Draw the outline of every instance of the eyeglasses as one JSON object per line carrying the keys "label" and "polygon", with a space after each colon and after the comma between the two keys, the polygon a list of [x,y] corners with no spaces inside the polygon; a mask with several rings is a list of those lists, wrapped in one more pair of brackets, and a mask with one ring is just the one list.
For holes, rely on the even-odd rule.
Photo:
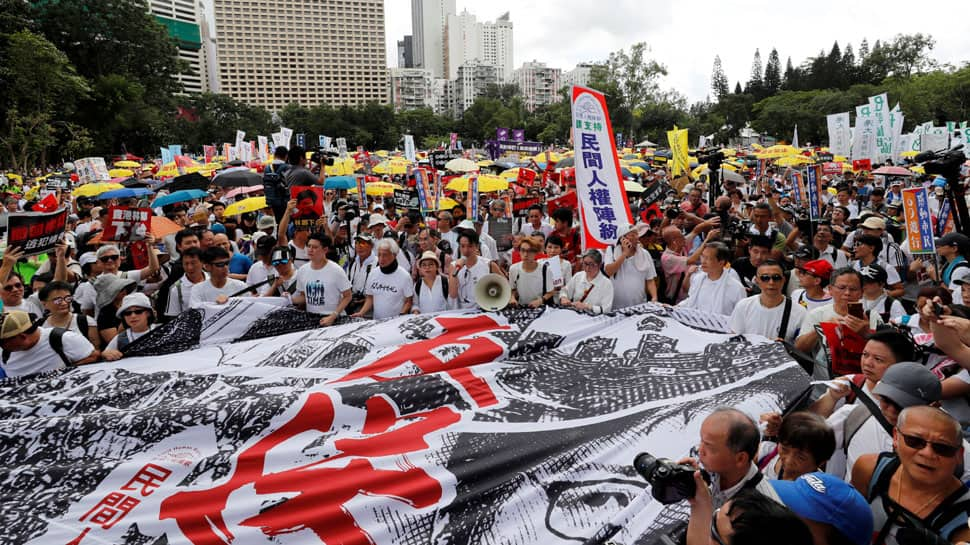
{"label": "eyeglasses", "polygon": [[8,286],[4,286],[4,290],[8,292],[11,292],[17,290],[23,290],[25,286],[21,283],[20,283],[12,285]]}
{"label": "eyeglasses", "polygon": [[757,277],[763,282],[779,282],[783,280],[783,276],[776,274],[770,275],[764,274]]}
{"label": "eyeglasses", "polygon": [[717,519],[720,508],[718,508],[712,513],[711,528],[711,536],[718,545],[726,545],[723,539],[720,535],[717,526]]}
{"label": "eyeglasses", "polygon": [[841,292],[846,292],[844,291],[853,292],[862,292],[861,287],[850,286],[844,285],[831,285],[831,289]]}
{"label": "eyeglasses", "polygon": [[121,257],[118,255],[106,255],[108,256],[103,256],[99,258],[99,261],[103,263],[107,263],[118,260]]}
{"label": "eyeglasses", "polygon": [[61,297],[56,297],[51,300],[54,304],[60,305],[65,304],[71,304],[74,300],[72,296],[63,296]]}
{"label": "eyeglasses", "polygon": [[210,263],[211,266],[216,267],[222,268],[223,267],[228,267],[229,263],[228,261],[223,261],[219,262],[214,262]]}
{"label": "eyeglasses", "polygon": [[535,249],[524,248],[519,250],[520,253],[525,254],[535,254],[539,252],[537,251],[539,250]]}
{"label": "eyeglasses", "polygon": [[592,261],[583,261],[582,264],[585,267],[598,267],[598,264]]}
{"label": "eyeglasses", "polygon": [[130,309],[123,312],[121,315],[125,317],[133,315],[140,315],[149,311],[143,308],[133,308],[135,309]]}
{"label": "eyeglasses", "polygon": [[917,436],[906,434],[897,427],[896,429],[906,445],[906,446],[915,450],[922,450],[929,444],[934,453],[942,457],[951,458],[961,449],[961,446],[957,446],[941,443],[929,441]]}

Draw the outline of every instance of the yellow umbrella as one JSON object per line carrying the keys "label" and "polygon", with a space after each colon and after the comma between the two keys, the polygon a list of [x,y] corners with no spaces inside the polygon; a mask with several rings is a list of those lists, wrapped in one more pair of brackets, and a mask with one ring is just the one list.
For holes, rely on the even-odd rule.
{"label": "yellow umbrella", "polygon": [[520,168],[511,168],[513,169],[508,169],[498,174],[498,177],[506,179],[513,179],[513,180],[518,178],[520,172]]}
{"label": "yellow umbrella", "polygon": [[914,157],[916,156],[920,153],[916,151],[904,151],[899,154],[903,157]]}
{"label": "yellow umbrella", "polygon": [[797,155],[795,156],[789,156],[781,158],[776,161],[776,165],[785,167],[813,163],[812,159],[801,155]]}
{"label": "yellow umbrella", "polygon": [[493,162],[489,160],[478,160],[476,164],[480,167],[487,167],[493,164]]}
{"label": "yellow umbrella", "polygon": [[453,199],[449,198],[442,198],[438,203],[438,210],[450,210],[459,204],[458,202]]}
{"label": "yellow umbrella", "polygon": [[408,163],[394,160],[388,160],[380,163],[373,168],[373,172],[377,174],[400,175],[406,174]]}
{"label": "yellow umbrella", "polygon": [[759,159],[768,159],[779,158],[799,154],[799,150],[789,145],[775,145],[758,151],[756,154]]}
{"label": "yellow umbrella", "polygon": [[386,157],[389,155],[388,151],[384,150],[379,150],[375,152],[375,156],[376,155],[380,157]]}
{"label": "yellow umbrella", "polygon": [[644,174],[645,170],[641,167],[637,166],[629,166],[628,169],[631,173],[636,174]]}
{"label": "yellow umbrella", "polygon": [[260,210],[267,207],[265,196],[260,196],[244,199],[233,203],[226,207],[224,215],[229,216],[233,216]]}
{"label": "yellow umbrella", "polygon": [[82,185],[73,190],[72,194],[76,197],[81,196],[88,197],[100,195],[102,193],[111,190],[124,188],[124,186],[118,183],[97,182]]}
{"label": "yellow umbrella", "polygon": [[[479,175],[478,179],[479,193],[486,193],[507,190],[509,185],[508,180],[492,175]],[[450,190],[455,191],[468,192],[469,188],[470,177],[460,177],[453,180],[445,187]]]}
{"label": "yellow umbrella", "polygon": [[118,169],[111,169],[108,173],[111,178],[129,177],[134,175],[134,171],[127,169],[120,168]]}
{"label": "yellow umbrella", "polygon": [[214,162],[210,163],[207,163],[201,167],[202,169],[211,171],[212,170],[218,170],[223,168],[223,164],[219,162]]}
{"label": "yellow umbrella", "polygon": [[354,159],[349,156],[343,159],[339,158],[334,158],[334,164],[326,167],[326,173],[328,176],[349,175],[353,175],[357,167]]}
{"label": "yellow umbrella", "polygon": [[[534,160],[538,163],[547,161],[545,152],[537,154],[534,157],[530,158]],[[561,160],[560,155],[554,152],[549,152],[550,160],[553,162],[557,162]]]}
{"label": "yellow umbrella", "polygon": [[911,166],[913,167],[909,167],[909,170],[915,173],[921,174],[925,174],[925,170],[923,166]]}
{"label": "yellow umbrella", "polygon": [[138,162],[127,160],[122,160],[114,163],[113,162],[113,166],[121,168],[138,168],[142,165]]}
{"label": "yellow umbrella", "polygon": [[[401,186],[386,182],[373,182],[365,185],[365,194],[369,196],[386,196],[393,195],[395,189],[396,190],[402,189]],[[357,194],[357,187],[349,189],[348,193],[353,194]]]}
{"label": "yellow umbrella", "polygon": [[729,149],[724,149],[723,152],[726,157],[733,157],[737,155],[737,150],[728,148]]}
{"label": "yellow umbrella", "polygon": [[28,200],[35,198],[38,194],[41,186],[37,185],[32,187],[25,193],[24,198]]}
{"label": "yellow umbrella", "polygon": [[5,174],[5,176],[9,179],[7,180],[12,180],[16,181],[20,183],[23,183],[23,179],[21,175],[12,173]]}
{"label": "yellow umbrella", "polygon": [[[838,155],[834,155],[833,158],[833,162],[848,162],[848,158],[844,156]],[[913,152],[915,157],[916,153],[918,152]]]}

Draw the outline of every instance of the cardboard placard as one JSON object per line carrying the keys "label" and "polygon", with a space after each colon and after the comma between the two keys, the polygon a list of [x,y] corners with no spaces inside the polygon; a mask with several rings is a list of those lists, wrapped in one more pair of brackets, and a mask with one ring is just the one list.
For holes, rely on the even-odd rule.
{"label": "cardboard placard", "polygon": [[406,209],[412,209],[416,210],[420,209],[419,199],[417,191],[396,189],[395,188],[393,196],[393,201],[396,207]]}
{"label": "cardboard placard", "polygon": [[859,159],[852,161],[852,167],[854,172],[867,171],[872,171],[871,163],[871,159]]}
{"label": "cardboard placard", "polygon": [[512,200],[512,213],[514,217],[521,218],[527,217],[529,208],[534,205],[537,204],[541,205],[543,201],[543,197],[522,197],[520,198],[516,198]]}
{"label": "cardboard placard", "polygon": [[134,208],[123,206],[110,206],[108,210],[107,219],[102,236],[102,240],[117,242],[130,242],[143,240],[149,231],[152,212],[151,208]]}
{"label": "cardboard placard", "polygon": [[29,212],[18,212],[9,214],[7,247],[18,247],[24,250],[25,256],[37,255],[47,253],[53,249],[64,234],[68,212],[67,207],[57,211],[49,213]]}
{"label": "cardboard placard", "polygon": [[323,186],[316,185],[312,186],[295,186],[290,188],[290,196],[297,201],[297,205],[291,217],[291,221],[296,231],[314,231],[316,222],[319,218],[323,216]]}
{"label": "cardboard placard", "polygon": [[512,232],[512,219],[505,217],[490,217],[488,221],[488,235],[495,239],[497,249],[502,252],[510,250],[513,246],[514,238]]}

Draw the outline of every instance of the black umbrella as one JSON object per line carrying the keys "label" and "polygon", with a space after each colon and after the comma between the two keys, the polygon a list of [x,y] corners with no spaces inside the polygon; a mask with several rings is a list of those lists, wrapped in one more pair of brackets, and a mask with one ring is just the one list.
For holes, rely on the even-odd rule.
{"label": "black umbrella", "polygon": [[151,183],[148,181],[136,178],[137,177],[129,177],[120,183],[126,188],[132,189],[139,188],[147,188],[151,187]]}
{"label": "black umbrella", "polygon": [[194,172],[176,177],[170,181],[158,187],[157,190],[166,190],[171,193],[176,191],[197,189],[200,190],[207,190],[210,184],[210,179],[196,172]]}
{"label": "black umbrella", "polygon": [[223,188],[234,187],[246,187],[262,185],[262,176],[245,167],[235,167],[222,171],[213,178],[212,183],[214,186]]}

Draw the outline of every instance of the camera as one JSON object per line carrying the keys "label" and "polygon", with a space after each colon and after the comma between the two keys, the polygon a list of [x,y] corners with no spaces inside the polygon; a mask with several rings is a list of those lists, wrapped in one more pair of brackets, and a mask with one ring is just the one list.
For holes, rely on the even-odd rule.
{"label": "camera", "polygon": [[[672,504],[694,497],[696,489],[693,473],[698,469],[685,464],[676,464],[668,459],[655,457],[647,453],[639,453],[634,460],[634,468],[651,486],[651,494],[655,499],[663,504]],[[710,483],[710,476],[706,471],[700,470],[705,482]]]}
{"label": "camera", "polygon": [[713,172],[717,171],[720,167],[725,158],[722,148],[705,148],[697,151],[696,159],[699,164],[707,163],[709,169]]}
{"label": "camera", "polygon": [[446,254],[452,254],[453,250],[450,241],[446,240],[440,240],[437,245],[438,249]]}
{"label": "camera", "polygon": [[334,166],[334,158],[339,156],[339,152],[332,151],[324,148],[320,148],[311,155],[311,161],[318,164],[328,166]]}

